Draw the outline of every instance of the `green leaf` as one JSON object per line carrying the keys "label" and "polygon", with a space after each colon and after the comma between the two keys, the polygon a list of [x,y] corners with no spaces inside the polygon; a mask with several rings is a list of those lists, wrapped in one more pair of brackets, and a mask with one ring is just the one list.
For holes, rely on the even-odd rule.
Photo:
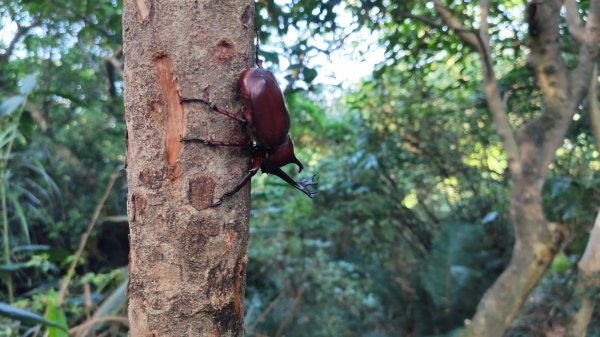
{"label": "green leaf", "polygon": [[0,104],[0,117],[6,115],[8,115],[14,112],[20,105],[24,103],[26,97],[22,96],[14,96],[6,99]]}
{"label": "green leaf", "polygon": [[18,127],[15,123],[11,124],[4,130],[0,133],[0,148],[2,148],[13,140],[15,136],[14,130]]}
{"label": "green leaf", "polygon": [[8,197],[10,200],[18,219],[21,226],[21,232],[26,243],[29,244],[30,242],[29,225],[26,218],[23,208],[19,200],[17,195],[14,193],[8,193]]}
{"label": "green leaf", "polygon": [[23,245],[14,247],[12,250],[13,253],[28,252],[48,251],[50,248],[50,246],[46,245],[32,244],[28,244],[30,245]]}
{"label": "green leaf", "polygon": [[27,111],[21,115],[21,117],[19,121],[19,128],[24,137],[29,138],[33,138],[33,134],[35,125],[35,122],[31,114]]}
{"label": "green leaf", "polygon": [[25,96],[29,95],[32,91],[35,86],[36,82],[36,76],[33,74],[28,74],[23,80],[23,82],[20,88],[20,93]]}
{"label": "green leaf", "polygon": [[29,267],[28,266],[26,263],[13,263],[11,264],[4,264],[0,265],[0,271],[5,272],[13,272],[18,271]]}
{"label": "green leaf", "polygon": [[46,314],[46,318],[51,321],[57,323],[52,326],[48,326],[48,337],[68,337],[67,326],[68,328],[66,316],[62,308],[56,305],[56,299],[49,299],[48,305],[48,309]]}
{"label": "green leaf", "polygon": [[58,331],[63,331],[63,336],[68,336],[62,327],[56,323],[46,319],[39,315],[29,311],[23,309],[17,308],[5,303],[0,303],[0,316],[6,317],[15,320],[22,322],[26,324],[33,325],[41,324],[50,327],[55,330],[62,329]]}
{"label": "green leaf", "polygon": [[318,75],[317,71],[311,68],[304,67],[302,72],[304,81],[308,83],[312,82],[316,77]]}
{"label": "green leaf", "polygon": [[551,270],[556,273],[558,273],[562,272],[566,270],[570,267],[572,263],[569,259],[564,253],[565,252],[559,252],[561,253],[557,254],[552,262],[551,266]]}

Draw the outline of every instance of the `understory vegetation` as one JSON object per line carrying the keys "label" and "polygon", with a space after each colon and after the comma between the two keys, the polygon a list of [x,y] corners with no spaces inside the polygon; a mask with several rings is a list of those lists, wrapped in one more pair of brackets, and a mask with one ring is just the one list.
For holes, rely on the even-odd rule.
{"label": "understory vegetation", "polygon": [[[480,299],[510,262],[515,237],[510,218],[511,179],[507,159],[486,102],[479,59],[447,29],[424,26],[422,19],[438,21],[427,1],[308,1],[257,1],[257,23],[261,33],[261,57],[283,83],[297,156],[319,180],[319,194],[312,200],[271,176],[259,175],[252,182],[252,203],[246,295],[246,335],[255,337],[346,336],[377,337],[410,336],[456,336],[475,313]],[[128,336],[126,295],[128,254],[127,193],[123,169],[125,158],[125,129],[123,105],[122,1],[1,1],[0,14],[0,225],[2,229],[0,275],[0,336]],[[586,100],[575,114],[543,185],[544,213],[549,222],[560,224],[566,238],[540,282],[535,286],[505,336],[548,336],[549,332],[563,331],[580,304],[573,300],[578,278],[578,267],[600,204],[600,159]],[[526,63],[524,5],[516,1],[493,1],[491,15],[496,75],[506,99],[509,123],[516,128],[541,114],[543,99]],[[322,56],[360,58],[360,32],[377,35],[385,57],[369,76],[355,83],[323,85],[318,76],[327,72]],[[467,24],[477,5],[465,0],[447,3]],[[567,63],[575,61],[575,42],[565,38],[563,55]],[[600,318],[595,312],[588,326],[588,336],[600,336]],[[351,18],[351,24],[344,24],[340,12]],[[584,12],[590,2],[580,1]],[[597,298],[594,287],[588,297]]]}

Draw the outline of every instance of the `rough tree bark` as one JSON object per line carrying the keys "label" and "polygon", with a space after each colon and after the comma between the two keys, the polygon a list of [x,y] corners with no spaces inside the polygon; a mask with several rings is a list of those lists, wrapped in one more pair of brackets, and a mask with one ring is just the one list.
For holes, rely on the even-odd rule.
{"label": "rough tree bark", "polygon": [[124,73],[127,140],[128,213],[130,226],[129,303],[130,337],[243,336],[243,303],[247,254],[250,189],[246,187],[219,207],[209,208],[216,198],[233,186],[245,173],[249,164],[248,152],[226,148],[212,148],[197,144],[182,144],[179,137],[187,135],[221,140],[240,139],[245,135],[241,126],[201,105],[180,105],[180,96],[207,98],[233,111],[241,108],[241,102],[236,94],[238,76],[244,69],[253,65],[254,0],[125,0],[123,13],[125,69]]}
{"label": "rough tree bark", "polygon": [[[531,290],[537,283],[554,257],[562,237],[559,225],[548,222],[543,212],[541,191],[551,162],[558,147],[562,144],[565,134],[574,114],[588,93],[598,48],[600,5],[600,0],[592,0],[587,15],[587,23],[581,21],[576,0],[531,0],[527,7],[530,54],[528,62],[543,97],[543,113],[514,130],[508,122],[506,107],[506,97],[501,96],[493,66],[493,56],[491,51],[488,22],[489,0],[480,0],[480,27],[478,31],[464,28],[458,18],[439,0],[434,0],[435,8],[446,26],[452,29],[463,41],[480,55],[483,70],[484,88],[488,105],[507,156],[512,185],[510,205],[510,217],[515,233],[515,244],[509,265],[480,301],[474,318],[466,324],[463,336],[492,337],[501,337],[521,307]],[[560,35],[560,11],[563,4],[566,8],[569,31],[578,44],[579,56],[577,67],[568,69],[561,54]]]}

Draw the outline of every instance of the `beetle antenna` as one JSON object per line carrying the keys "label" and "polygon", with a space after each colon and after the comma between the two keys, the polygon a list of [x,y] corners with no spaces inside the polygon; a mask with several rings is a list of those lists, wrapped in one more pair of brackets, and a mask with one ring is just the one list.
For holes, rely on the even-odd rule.
{"label": "beetle antenna", "polygon": [[255,61],[256,65],[260,68],[262,68],[262,63],[263,61],[259,59],[259,55],[260,41],[260,31],[258,28],[256,31],[256,38],[255,57]]}

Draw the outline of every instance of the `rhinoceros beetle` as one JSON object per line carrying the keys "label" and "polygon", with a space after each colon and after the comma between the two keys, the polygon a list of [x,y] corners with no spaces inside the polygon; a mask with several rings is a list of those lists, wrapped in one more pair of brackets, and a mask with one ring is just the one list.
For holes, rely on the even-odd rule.
{"label": "rhinoceros beetle", "polygon": [[196,102],[206,104],[213,110],[245,125],[248,135],[242,142],[213,141],[204,139],[187,137],[182,138],[182,142],[198,142],[211,146],[220,146],[239,147],[252,146],[252,163],[247,173],[235,187],[226,193],[210,207],[220,206],[225,198],[233,195],[241,189],[260,170],[265,173],[276,175],[311,198],[318,192],[307,189],[311,185],[319,185],[314,180],[315,175],[303,181],[295,181],[280,168],[290,163],[297,164],[300,173],[303,168],[302,163],[295,157],[293,143],[289,134],[290,126],[290,118],[282,92],[273,74],[262,67],[262,61],[256,57],[257,68],[248,68],[241,73],[238,81],[240,92],[245,104],[240,117],[202,98],[181,98],[181,103],[189,103]]}

